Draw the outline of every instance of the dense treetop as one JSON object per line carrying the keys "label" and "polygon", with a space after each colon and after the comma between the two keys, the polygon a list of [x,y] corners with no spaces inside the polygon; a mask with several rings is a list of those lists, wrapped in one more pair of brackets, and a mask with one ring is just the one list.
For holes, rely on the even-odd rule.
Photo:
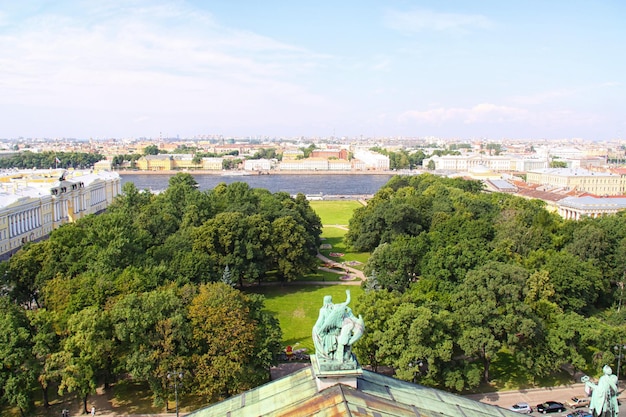
{"label": "dense treetop", "polygon": [[67,152],[50,152],[52,151],[40,152],[24,151],[5,158],[0,158],[0,169],[16,168],[21,169],[33,169],[66,168],[87,169],[92,167],[97,162],[106,158],[102,155],[97,153]]}
{"label": "dense treetop", "polygon": [[[185,373],[185,390],[215,401],[266,381],[282,338],[276,318],[264,311],[262,298],[232,288],[256,281],[295,281],[317,266],[315,256],[320,242],[321,222],[304,197],[250,188],[246,183],[222,184],[202,193],[190,174],[173,175],[165,192],[155,195],[125,183],[123,193],[103,215],[90,216],[55,230],[47,240],[27,245],[8,261],[0,264],[0,397],[24,411],[33,406],[33,386],[40,386],[46,403],[48,387],[80,395],[85,400],[100,382],[109,383],[124,373],[149,385],[158,404],[165,399],[168,371]],[[355,250],[372,252],[366,267],[366,291],[353,310],[364,316],[367,332],[354,348],[362,364],[391,365],[399,378],[461,392],[489,380],[495,366],[507,361],[534,381],[560,370],[564,365],[593,375],[603,364],[617,365],[615,346],[626,342],[622,302],[626,257],[626,215],[572,221],[560,219],[541,202],[499,193],[486,193],[480,182],[423,175],[392,178],[364,207],[356,209],[346,238]]]}
{"label": "dense treetop", "polygon": [[[358,250],[373,252],[364,270],[370,279],[366,285],[371,291],[355,310],[365,310],[365,322],[370,326],[364,342],[354,348],[374,365],[392,365],[401,378],[456,390],[468,389],[489,378],[491,364],[509,356],[533,380],[560,370],[564,364],[592,374],[606,362],[616,367],[614,345],[626,342],[626,329],[621,306],[626,250],[626,215],[567,221],[548,211],[542,201],[522,199],[508,194],[483,192],[481,182],[424,175],[392,178],[365,207],[358,208],[351,220],[347,239]],[[599,318],[607,315],[614,319],[610,322]]]}
{"label": "dense treetop", "polygon": [[54,385],[61,392],[77,393],[85,400],[101,382],[108,384],[124,373],[149,384],[157,404],[164,401],[169,371],[185,372],[185,391],[206,396],[207,400],[214,401],[260,384],[269,379],[269,369],[280,349],[281,333],[277,320],[265,311],[262,297],[243,293],[227,284],[267,280],[288,281],[297,279],[315,268],[321,230],[320,220],[302,195],[293,198],[287,194],[249,188],[246,183],[222,184],[212,190],[201,192],[192,176],[181,173],[172,177],[166,191],[157,195],[137,190],[132,183],[125,184],[123,192],[104,214],[89,216],[56,229],[47,240],[26,245],[8,261],[1,264],[0,333],[0,352],[11,352],[0,359],[0,397],[26,412],[33,404],[33,386],[40,385],[47,403],[47,388]]}

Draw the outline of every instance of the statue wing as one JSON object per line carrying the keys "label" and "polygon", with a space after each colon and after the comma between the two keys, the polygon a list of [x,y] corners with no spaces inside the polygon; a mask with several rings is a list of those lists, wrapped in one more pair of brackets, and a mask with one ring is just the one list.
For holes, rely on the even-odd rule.
{"label": "statue wing", "polygon": [[322,325],[322,330],[326,330],[332,328],[340,328],[342,323],[345,312],[345,307],[342,305],[336,305],[333,309],[325,318],[323,326]]}

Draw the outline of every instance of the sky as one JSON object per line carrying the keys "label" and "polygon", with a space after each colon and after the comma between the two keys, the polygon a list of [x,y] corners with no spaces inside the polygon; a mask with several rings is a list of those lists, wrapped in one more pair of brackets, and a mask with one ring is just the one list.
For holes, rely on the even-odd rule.
{"label": "sky", "polygon": [[592,141],[623,139],[626,135],[626,4],[623,0],[378,0],[299,1],[253,0],[0,0],[0,138],[74,138],[191,137],[210,134],[231,137],[427,137],[473,139],[556,139],[579,138]]}

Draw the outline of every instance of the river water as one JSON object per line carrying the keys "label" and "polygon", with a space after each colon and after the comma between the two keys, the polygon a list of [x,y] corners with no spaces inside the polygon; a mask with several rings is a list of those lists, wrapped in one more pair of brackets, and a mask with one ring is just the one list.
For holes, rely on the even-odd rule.
{"label": "river water", "polygon": [[[344,195],[364,195],[375,194],[382,186],[388,182],[392,175],[386,175],[376,174],[372,175],[364,174],[353,175],[345,174],[321,174],[311,175],[301,174],[297,175],[281,174],[240,176],[225,176],[210,174],[192,174],[202,191],[212,189],[220,183],[230,184],[236,182],[246,182],[253,188],[264,188],[273,193],[281,191],[294,195],[298,193],[309,194]],[[127,175],[121,174],[122,184],[132,181],[139,190],[148,189],[154,191],[161,191],[167,188],[171,174],[133,174]]]}

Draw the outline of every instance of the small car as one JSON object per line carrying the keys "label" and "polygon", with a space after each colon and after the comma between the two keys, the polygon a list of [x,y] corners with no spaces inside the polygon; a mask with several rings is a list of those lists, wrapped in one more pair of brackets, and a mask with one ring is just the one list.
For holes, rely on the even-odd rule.
{"label": "small car", "polygon": [[568,401],[566,402],[567,406],[574,409],[579,408],[585,407],[589,406],[590,402],[591,401],[587,398],[583,398],[573,397]]}
{"label": "small car", "polygon": [[537,404],[536,408],[537,412],[542,413],[548,413],[561,412],[565,411],[566,408],[564,404],[559,402],[553,401],[546,401],[546,402],[539,404]]}
{"label": "small car", "polygon": [[519,413],[528,414],[532,413],[532,409],[528,403],[523,402],[519,402],[509,407],[509,410]]}
{"label": "small car", "polygon": [[577,410],[570,413],[565,416],[568,417],[593,417],[593,416],[590,412],[582,410]]}

